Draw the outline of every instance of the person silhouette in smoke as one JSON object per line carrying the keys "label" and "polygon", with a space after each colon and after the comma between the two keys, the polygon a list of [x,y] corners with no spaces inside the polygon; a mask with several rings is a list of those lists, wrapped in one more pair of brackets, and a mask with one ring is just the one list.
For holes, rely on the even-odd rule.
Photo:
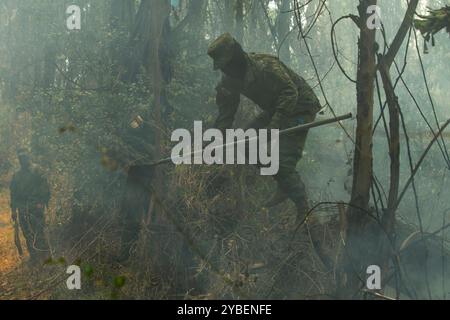
{"label": "person silhouette in smoke", "polygon": [[12,215],[11,218],[14,223],[19,223],[25,239],[31,262],[36,263],[41,261],[49,256],[49,248],[45,238],[44,228],[45,226],[45,219],[44,212],[48,205],[50,197],[50,191],[48,183],[45,177],[32,167],[28,155],[23,151],[19,151],[18,156],[20,164],[20,170],[14,174],[10,186],[10,203]]}

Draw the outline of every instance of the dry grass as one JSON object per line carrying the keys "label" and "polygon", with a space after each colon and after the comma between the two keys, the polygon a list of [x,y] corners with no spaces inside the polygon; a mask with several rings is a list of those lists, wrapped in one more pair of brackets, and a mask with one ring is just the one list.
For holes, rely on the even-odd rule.
{"label": "dry grass", "polygon": [[[93,267],[95,275],[84,279],[82,292],[72,293],[63,286],[66,278],[62,266],[47,267],[40,277],[38,289],[22,284],[22,290],[30,290],[28,296],[41,292],[36,298],[69,299],[104,299],[117,298],[150,299],[316,299],[330,297],[334,289],[333,267],[326,266],[317,250],[317,243],[321,243],[321,249],[330,258],[336,253],[336,222],[312,218],[307,224],[296,231],[294,207],[289,201],[270,210],[261,206],[276,188],[271,178],[259,176],[252,167],[181,166],[168,173],[167,189],[155,203],[156,223],[145,224],[131,259],[125,262],[117,262],[116,256],[120,243],[117,231],[120,226],[111,212],[99,218],[90,230],[83,230],[86,235],[81,242],[67,244],[59,243],[55,257],[66,257],[67,263],[77,259]],[[0,249],[9,248],[1,257],[15,257],[12,227],[6,227],[7,232],[2,232],[2,243]],[[111,284],[112,279],[117,275],[126,276],[126,285],[117,292]],[[64,231],[55,231],[62,226],[49,225],[51,240],[61,242]],[[28,278],[24,268],[16,277]],[[7,202],[2,204],[3,211],[7,210]],[[16,266],[18,261],[13,259],[12,267]]]}
{"label": "dry grass", "polygon": [[11,212],[9,206],[9,194],[3,192],[0,196],[0,274],[6,274],[13,270],[20,262],[20,258],[17,252],[17,250],[14,244],[14,229],[11,223]]}

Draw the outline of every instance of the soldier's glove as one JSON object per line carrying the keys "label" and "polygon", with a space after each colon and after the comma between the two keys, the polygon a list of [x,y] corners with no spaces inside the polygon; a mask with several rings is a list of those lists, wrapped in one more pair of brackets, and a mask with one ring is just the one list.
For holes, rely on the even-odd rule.
{"label": "soldier's glove", "polygon": [[275,114],[272,118],[272,119],[269,124],[269,128],[272,129],[281,129],[281,123],[282,125],[281,117],[279,115]]}
{"label": "soldier's glove", "polygon": [[262,112],[255,118],[251,121],[245,126],[245,130],[252,129],[258,130],[266,127],[269,125],[272,117],[270,113],[266,112]]}
{"label": "soldier's glove", "polygon": [[296,124],[297,126],[306,124],[306,121],[304,117],[301,116],[296,119]]}

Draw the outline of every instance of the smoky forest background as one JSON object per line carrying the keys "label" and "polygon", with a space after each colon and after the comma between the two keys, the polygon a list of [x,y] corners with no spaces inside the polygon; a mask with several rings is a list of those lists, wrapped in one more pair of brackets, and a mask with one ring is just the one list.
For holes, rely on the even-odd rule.
{"label": "smoky forest background", "polygon": [[[0,299],[448,299],[450,292],[449,234],[450,212],[449,90],[450,86],[449,2],[441,0],[201,0],[0,0]],[[313,86],[322,106],[320,120],[352,112],[354,119],[311,130],[303,158],[296,167],[305,182],[311,208],[307,224],[295,225],[295,206],[289,201],[270,209],[263,208],[264,201],[277,189],[272,178],[260,176],[252,166],[184,166],[164,165],[153,171],[147,197],[130,196],[127,167],[138,158],[144,163],[170,155],[172,130],[192,127],[195,120],[212,127],[219,108],[215,104],[215,87],[220,78],[207,54],[207,46],[223,32],[230,32],[247,51],[275,54]],[[9,203],[9,184],[18,167],[17,150],[25,150],[50,183],[51,199],[45,214],[45,235],[52,254],[42,264],[32,265],[15,250]],[[128,259],[118,259],[126,208],[143,205],[147,210]],[[77,264],[82,269],[82,290],[66,290],[66,267]],[[128,132],[130,120],[139,115],[151,129],[136,144]],[[382,267],[382,289],[366,290],[367,269],[371,264]],[[259,109],[249,100],[243,100],[234,126],[239,127],[256,115]],[[66,9],[72,4],[81,7],[81,30],[68,30]],[[374,4],[380,6],[381,26],[376,29],[367,28],[368,8]],[[152,148],[153,159],[144,157],[146,148]]]}

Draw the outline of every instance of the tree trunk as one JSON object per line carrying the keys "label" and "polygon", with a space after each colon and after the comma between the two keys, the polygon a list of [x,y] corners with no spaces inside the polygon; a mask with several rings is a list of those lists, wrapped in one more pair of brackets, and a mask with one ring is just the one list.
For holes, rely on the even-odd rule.
{"label": "tree trunk", "polygon": [[135,14],[135,0],[112,0],[111,5],[111,23],[114,28],[124,28],[127,30],[131,30],[133,26],[134,22]]}
{"label": "tree trunk", "polygon": [[372,182],[373,159],[372,150],[373,110],[374,85],[376,65],[375,58],[375,31],[368,28],[366,22],[369,17],[367,12],[368,7],[377,4],[377,0],[361,0],[358,7],[359,15],[360,38],[358,43],[359,53],[359,60],[357,78],[357,121],[353,187],[350,205],[348,212],[347,240],[344,267],[344,280],[341,284],[341,295],[345,298],[358,298],[360,288],[366,284],[361,283],[360,279],[366,279],[366,270],[368,266],[374,264],[371,246],[374,242],[373,234],[370,228],[369,206],[370,194],[370,189]]}
{"label": "tree trunk", "polygon": [[289,36],[292,15],[291,10],[291,4],[290,0],[281,0],[281,4],[278,15],[277,20],[277,31],[279,42],[279,55],[282,61],[289,64],[291,58],[290,49],[290,45]]}
{"label": "tree trunk", "polygon": [[398,199],[400,179],[400,108],[390,74],[390,69],[398,52],[402,45],[409,29],[413,23],[413,19],[419,0],[412,0],[409,4],[403,21],[386,55],[379,55],[379,64],[378,69],[381,75],[389,112],[390,123],[389,124],[389,153],[391,161],[390,168],[390,185],[387,209],[382,218],[382,225],[384,230],[384,234],[380,235],[380,259],[383,267],[383,271],[387,271],[389,261],[392,251],[391,246],[388,242],[394,238],[395,231],[396,213],[398,203]]}
{"label": "tree trunk", "polygon": [[[155,137],[156,151],[155,158],[157,159],[162,157],[162,121],[161,98],[164,91],[164,84],[162,71],[160,54],[163,43],[163,36],[164,25],[166,22],[170,12],[170,3],[166,0],[154,0],[151,12],[152,33],[152,43],[150,55],[151,66],[150,71],[152,80],[153,102],[154,106],[153,117],[154,122],[158,124],[158,128],[155,128]],[[160,177],[156,177],[157,183]]]}
{"label": "tree trunk", "polygon": [[235,34],[236,38],[239,43],[243,44],[244,30],[244,0],[236,0],[236,5],[235,9],[236,15]]}
{"label": "tree trunk", "polygon": [[368,19],[367,7],[378,4],[376,0],[360,0],[359,13],[360,38],[359,43],[359,60],[357,82],[357,89],[358,103],[356,143],[354,165],[354,177],[351,202],[346,218],[348,222],[346,233],[347,238],[346,251],[347,256],[343,266],[345,275],[344,280],[341,284],[345,298],[351,298],[360,297],[359,290],[365,286],[366,270],[369,265],[378,265],[386,273],[392,250],[390,242],[394,235],[395,229],[395,213],[398,203],[399,182],[400,174],[400,128],[398,99],[395,94],[389,70],[402,44],[411,25],[418,0],[411,1],[402,24],[399,29],[390,48],[385,56],[379,55],[379,68],[389,109],[390,121],[389,152],[391,160],[390,175],[390,185],[388,207],[383,216],[381,228],[374,220],[369,210],[370,190],[372,182],[372,142],[374,81],[377,68],[375,61],[375,30],[368,29],[366,23]]}
{"label": "tree trunk", "polygon": [[234,33],[234,19],[233,15],[234,9],[235,0],[227,0],[226,2],[225,0],[224,13],[224,17],[223,22],[224,20],[224,25],[223,27],[225,32]]}

